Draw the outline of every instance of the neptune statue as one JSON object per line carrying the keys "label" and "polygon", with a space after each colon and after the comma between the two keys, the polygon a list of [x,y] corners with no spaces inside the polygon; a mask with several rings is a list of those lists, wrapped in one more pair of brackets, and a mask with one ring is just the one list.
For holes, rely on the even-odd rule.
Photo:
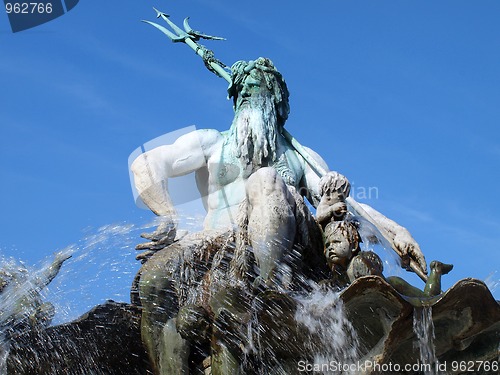
{"label": "neptune statue", "polygon": [[[173,144],[164,145],[139,155],[131,165],[136,188],[142,201],[156,214],[163,218],[163,222],[154,233],[143,235],[151,241],[137,247],[147,251],[139,257],[145,261],[138,278],[139,300],[143,307],[143,337],[154,365],[160,373],[187,373],[190,336],[182,332],[196,332],[195,327],[185,328],[186,321],[212,321],[215,327],[224,324],[232,325],[236,331],[248,322],[243,313],[233,311],[249,303],[251,295],[271,289],[298,290],[304,287],[299,280],[324,277],[330,272],[323,254],[323,242],[320,227],[304,203],[304,197],[315,208],[320,201],[318,165],[321,170],[329,170],[326,162],[313,150],[300,145],[300,153],[283,128],[289,114],[289,91],[282,76],[269,58],[259,58],[253,61],[239,61],[231,67],[228,93],[233,102],[235,115],[229,131],[223,133],[213,129],[197,130],[179,137]],[[175,240],[175,209],[169,196],[168,179],[194,172],[207,214],[204,223],[204,232]],[[368,206],[362,206],[350,198],[350,206],[382,230],[401,257],[416,264],[421,274],[426,274],[426,262],[418,245],[406,229]],[[236,373],[240,359],[231,348],[231,342],[211,347],[212,371]],[[224,254],[213,250],[213,243],[235,243],[234,248],[227,246]],[[227,269],[216,263],[218,258],[226,259]],[[187,310],[203,319],[185,318]],[[186,34],[186,40],[197,39],[191,34]],[[198,275],[190,279],[184,275]]]}

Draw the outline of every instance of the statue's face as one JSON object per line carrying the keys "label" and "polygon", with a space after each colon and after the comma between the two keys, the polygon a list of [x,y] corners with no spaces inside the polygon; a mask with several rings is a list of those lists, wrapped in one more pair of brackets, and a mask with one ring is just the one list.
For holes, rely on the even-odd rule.
{"label": "statue's face", "polygon": [[346,267],[348,262],[352,259],[353,250],[358,246],[355,244],[351,244],[346,237],[339,231],[335,231],[337,232],[329,233],[325,242],[325,254],[329,263],[336,264]]}
{"label": "statue's face", "polygon": [[253,98],[257,98],[264,95],[271,95],[270,91],[267,87],[265,79],[263,78],[261,74],[254,71],[246,76],[242,83],[241,88],[239,92],[237,100],[236,107],[238,109],[245,105],[250,104]]}

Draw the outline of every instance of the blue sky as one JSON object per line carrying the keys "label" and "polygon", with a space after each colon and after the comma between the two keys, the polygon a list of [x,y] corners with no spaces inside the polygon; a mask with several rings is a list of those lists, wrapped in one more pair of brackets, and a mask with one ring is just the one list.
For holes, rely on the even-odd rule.
{"label": "blue sky", "polygon": [[[54,252],[81,240],[106,225],[139,225],[152,219],[154,215],[135,206],[130,189],[127,160],[130,153],[145,142],[183,127],[228,129],[232,118],[231,102],[226,100],[226,82],[207,72],[202,63],[187,46],[171,44],[161,33],[138,20],[156,20],[152,5],[166,12],[179,24],[189,15],[192,28],[227,37],[227,41],[206,43],[226,65],[263,56],[271,58],[285,77],[291,93],[291,112],[286,128],[302,143],[318,151],[332,168],[348,176],[358,194],[371,187],[379,193],[362,200],[408,228],[420,244],[428,261],[436,259],[456,264],[454,271],[443,279],[445,289],[464,277],[499,280],[500,214],[499,192],[500,136],[500,33],[498,27],[500,2],[494,0],[466,1],[325,0],[302,2],[255,0],[251,2],[204,0],[108,1],[81,1],[71,12],[49,23],[21,33],[11,33],[6,14],[0,17],[0,161],[1,179],[0,254],[36,264]],[[103,267],[114,267],[119,284],[127,287],[138,265],[129,247],[106,251],[92,259]],[[81,276],[66,276],[73,289],[89,281]],[[102,287],[99,295],[127,299],[123,295]],[[85,268],[83,256],[70,270]],[[419,279],[404,272],[403,276],[419,286]],[[122,265],[129,271],[119,276]],[[126,238],[133,244],[140,238]],[[493,294],[500,300],[500,288]]]}

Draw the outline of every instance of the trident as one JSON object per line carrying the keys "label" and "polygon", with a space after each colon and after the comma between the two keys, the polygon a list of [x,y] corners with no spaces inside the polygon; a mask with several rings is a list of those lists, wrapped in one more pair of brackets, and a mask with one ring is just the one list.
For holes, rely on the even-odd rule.
{"label": "trident", "polygon": [[[225,38],[207,35],[201,32],[193,30],[188,23],[189,17],[185,18],[183,24],[184,30],[177,26],[169,19],[169,15],[154,8],[157,14],[157,18],[162,18],[171,27],[175,34],[159,24],[145,20],[143,22],[150,24],[168,36],[171,41],[175,43],[181,42],[184,43],[194,50],[196,54],[200,56],[209,70],[218,76],[224,78],[230,85],[232,81],[229,68],[214,57],[213,52],[197,42],[201,39],[212,40],[225,40]],[[319,177],[324,176],[328,171],[323,168],[285,128],[282,128],[282,134],[285,138],[310,166]],[[393,250],[402,258],[403,256],[390,238],[386,230],[382,227],[364,210],[362,206],[351,197],[347,197],[346,201],[351,207],[355,213],[362,217],[373,225],[390,245]],[[410,260],[409,268],[414,272],[425,282],[427,282],[427,276],[420,268],[414,260]]]}

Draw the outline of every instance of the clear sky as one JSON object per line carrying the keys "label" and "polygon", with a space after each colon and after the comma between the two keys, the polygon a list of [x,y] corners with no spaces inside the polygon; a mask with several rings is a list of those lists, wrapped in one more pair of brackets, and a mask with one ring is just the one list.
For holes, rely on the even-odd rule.
{"label": "clear sky", "polygon": [[[321,153],[331,168],[344,174],[353,182],[355,196],[411,230],[429,261],[436,259],[456,264],[453,272],[444,278],[444,289],[465,277],[499,281],[500,216],[499,181],[500,149],[500,34],[498,26],[499,0],[466,1],[353,0],[271,1],[182,0],[130,1],[82,1],[68,14],[36,28],[12,34],[6,15],[0,15],[0,206],[0,255],[20,259],[30,266],[75,242],[83,252],[88,236],[96,233],[101,226],[117,224],[118,232],[126,225],[147,223],[154,215],[135,206],[130,188],[127,158],[133,150],[149,140],[184,127],[228,129],[232,118],[232,105],[226,98],[226,82],[206,71],[202,63],[187,46],[171,44],[163,34],[138,20],[156,20],[152,5],[168,13],[179,25],[189,15],[192,28],[228,38],[225,42],[205,42],[226,65],[263,56],[271,58],[286,79],[291,95],[291,112],[286,128],[302,143]],[[90,260],[101,264],[100,274],[108,274],[126,289],[139,266],[130,247],[141,239],[125,235],[128,245],[113,244],[113,248],[86,259],[82,254],[69,270],[79,271]],[[87,281],[98,277],[76,275],[64,275],[70,288],[90,288]],[[127,297],[112,290],[99,286],[101,296],[118,299]],[[419,286],[418,277],[408,279]],[[500,300],[499,287],[493,294]],[[371,188],[372,196],[362,197]]]}

